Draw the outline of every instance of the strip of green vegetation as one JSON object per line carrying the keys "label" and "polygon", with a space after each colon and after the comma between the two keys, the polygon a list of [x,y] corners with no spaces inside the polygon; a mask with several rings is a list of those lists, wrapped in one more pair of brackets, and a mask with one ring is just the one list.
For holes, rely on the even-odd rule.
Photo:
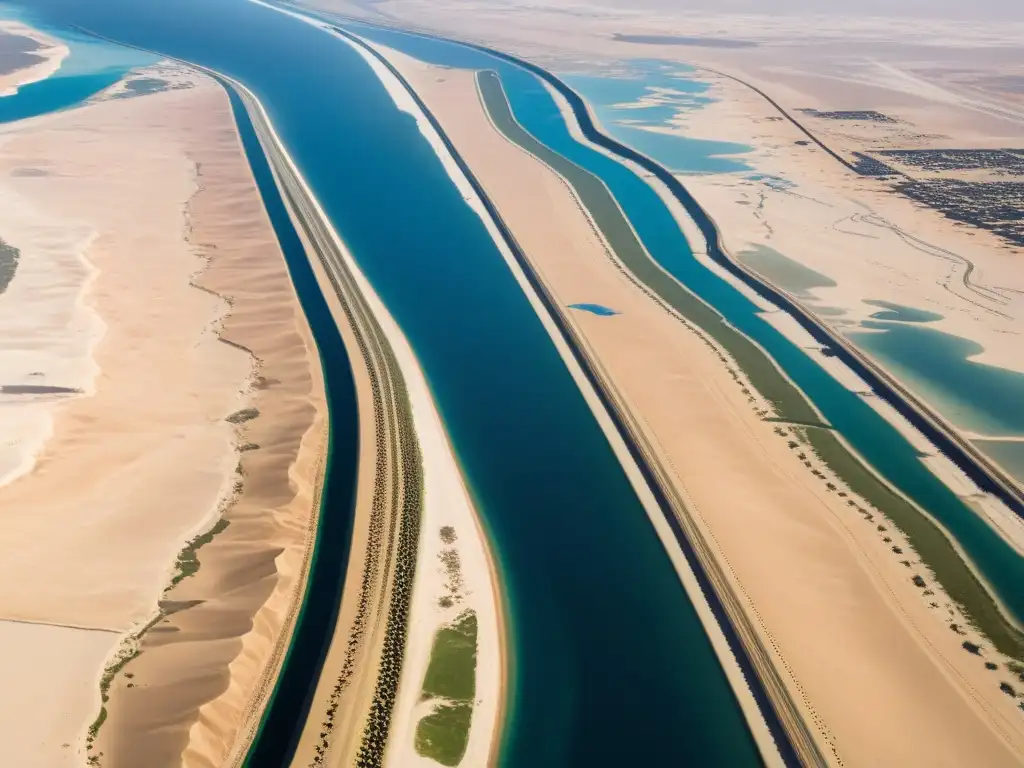
{"label": "strip of green vegetation", "polygon": [[[115,678],[126,666],[141,653],[139,646],[144,635],[154,626],[176,610],[195,604],[195,601],[177,604],[177,609],[168,607],[175,604],[163,601],[157,615],[148,623],[123,641],[121,648],[114,660],[105,670],[100,682],[101,708],[96,718],[89,727],[86,740],[87,752],[92,752],[98,734],[108,715],[106,704],[109,700],[109,690]],[[198,550],[212,541],[214,537],[228,527],[229,521],[222,517],[210,531],[193,538],[180,553],[176,562],[177,571],[171,582],[164,592],[165,596],[176,585],[185,578],[194,575],[199,568]],[[101,755],[91,753],[87,761],[88,765],[99,766]]]}
{"label": "strip of green vegetation", "polygon": [[6,243],[0,238],[0,295],[5,291],[14,277],[18,265],[20,254],[20,250]]}
{"label": "strip of green vegetation", "polygon": [[214,537],[225,530],[230,523],[227,519],[222,518],[207,532],[199,535],[192,539],[180,553],[176,562],[177,571],[168,588],[171,589],[184,579],[193,575],[198,571],[200,564],[198,557],[198,550],[212,541]]}
{"label": "strip of green vegetation", "polygon": [[725,322],[719,314],[663,271],[648,255],[608,188],[599,178],[538,142],[515,121],[500,81],[494,73],[483,72],[478,75],[479,88],[489,115],[502,134],[555,169],[571,184],[613,250],[632,275],[655,296],[674,309],[730,355],[759,393],[774,405],[779,420],[823,428],[805,430],[806,440],[820,459],[849,486],[850,490],[884,513],[901,530],[953,600],[960,605],[1002,654],[1024,660],[1024,634],[1007,620],[991,596],[938,526],[867,468],[823,422],[806,397],[779,370],[760,348]]}
{"label": "strip of green vegetation", "polygon": [[138,656],[140,652],[137,646],[137,638],[157,620],[153,620],[136,636],[130,637],[123,641],[121,647],[113,663],[105,669],[100,683],[101,701],[101,708],[96,718],[89,727],[86,739],[86,749],[89,755],[86,763],[94,767],[99,765],[101,754],[92,754],[97,736],[108,715],[106,704],[109,700],[109,689],[118,673],[132,660]]}
{"label": "strip of green vegetation", "polygon": [[465,702],[438,705],[436,710],[419,721],[415,737],[415,747],[418,754],[431,759],[445,766],[457,766],[464,757],[467,746],[472,713],[472,704]]}
{"label": "strip of green vegetation", "polygon": [[467,748],[474,699],[477,650],[477,618],[474,611],[466,611],[451,624],[438,631],[434,639],[429,663],[422,690],[422,699],[437,699],[435,711],[420,720],[417,726],[415,744],[417,752],[446,766],[457,766],[462,759]]}
{"label": "strip of green vegetation", "polygon": [[423,698],[436,697],[457,700],[472,700],[475,695],[475,675],[477,648],[477,617],[473,611],[466,611],[453,624],[440,630],[435,636],[428,668],[423,685]]}
{"label": "strip of green vegetation", "polygon": [[227,422],[238,425],[256,418],[261,414],[257,408],[249,407],[235,412],[225,418]]}

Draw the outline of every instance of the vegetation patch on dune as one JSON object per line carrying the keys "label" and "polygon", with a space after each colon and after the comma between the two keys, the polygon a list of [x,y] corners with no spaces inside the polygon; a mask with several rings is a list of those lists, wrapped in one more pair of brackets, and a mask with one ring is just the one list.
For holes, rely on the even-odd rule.
{"label": "vegetation patch on dune", "polygon": [[198,550],[212,541],[214,537],[225,530],[229,526],[229,521],[222,517],[210,530],[193,538],[179,554],[176,563],[177,572],[170,583],[168,589],[172,588],[184,579],[195,574],[198,570],[200,565],[198,557]]}
{"label": "vegetation patch on dune", "polygon": [[467,748],[475,690],[475,678],[477,651],[477,618],[474,611],[465,611],[453,622],[439,630],[435,636],[422,690],[422,699],[435,702],[433,711],[419,720],[415,736],[415,746],[417,753],[446,766],[457,766],[462,759]]}
{"label": "vegetation patch on dune", "polygon": [[472,704],[467,702],[440,703],[433,712],[421,719],[417,727],[415,745],[417,752],[445,766],[456,766],[461,762],[466,750],[472,713]]}
{"label": "vegetation patch on dune", "polygon": [[235,412],[226,417],[226,421],[233,424],[242,424],[258,417],[260,413],[258,409],[250,407]]}
{"label": "vegetation patch on dune", "polygon": [[4,292],[9,285],[13,278],[17,268],[20,255],[19,249],[15,248],[4,241],[0,238],[0,295]]}
{"label": "vegetation patch on dune", "polygon": [[[105,669],[100,682],[101,706],[96,718],[89,727],[86,739],[87,765],[100,767],[103,753],[95,752],[97,736],[108,715],[107,705],[110,689],[115,679],[133,659],[140,655],[142,638],[152,628],[171,614],[195,604],[196,601],[173,602],[165,599],[159,602],[156,614],[148,623],[134,631],[124,638],[114,657]],[[229,521],[222,516],[209,531],[198,535],[189,541],[179,554],[175,564],[175,574],[163,593],[165,598],[182,580],[195,574],[201,565],[198,556],[199,549],[211,542],[213,538],[228,527]],[[222,515],[234,498],[221,508]],[[131,679],[134,675],[126,672],[125,677]],[[127,687],[134,687],[134,682]]]}

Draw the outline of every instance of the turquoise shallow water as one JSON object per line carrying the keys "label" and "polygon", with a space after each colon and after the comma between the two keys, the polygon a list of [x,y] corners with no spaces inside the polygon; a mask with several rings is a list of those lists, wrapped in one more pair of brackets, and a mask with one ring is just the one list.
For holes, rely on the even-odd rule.
{"label": "turquoise shallow water", "polygon": [[998,463],[1019,483],[1024,485],[1024,442],[1017,441],[973,440],[974,444],[987,455]]}
{"label": "turquoise shallow water", "polygon": [[900,310],[902,322],[871,320],[860,324],[864,331],[848,332],[848,337],[908,384],[958,427],[988,436],[1007,436],[1024,435],[1024,374],[972,361],[968,358],[983,352],[983,347],[975,342],[945,333],[921,324],[920,314],[913,313],[914,321],[907,321],[907,310]]}
{"label": "turquoise shallow water", "polygon": [[881,309],[871,315],[871,319],[878,320],[918,323],[936,322],[944,317],[940,314],[890,302],[878,300],[865,300],[864,303]]}
{"label": "turquoise shallow water", "polygon": [[836,282],[830,278],[795,261],[767,246],[755,246],[737,254],[737,260],[749,267],[771,282],[804,301],[815,299],[814,288],[836,287]]}
{"label": "turquoise shallow water", "polygon": [[598,76],[566,74],[563,79],[586,98],[593,108],[599,121],[612,136],[648,155],[674,171],[693,173],[713,173],[751,170],[749,166],[734,156],[750,151],[750,147],[736,143],[688,138],[684,136],[660,133],[650,130],[671,127],[670,120],[681,110],[698,108],[710,102],[706,84],[692,78],[693,67],[656,60],[631,60],[624,63],[624,71],[613,76]]}
{"label": "turquoise shallow water", "polygon": [[58,70],[47,79],[24,86],[14,95],[0,98],[0,123],[33,117],[76,105],[116,83],[131,69],[156,62],[159,58],[150,54],[107,43],[68,28],[50,25],[30,8],[0,3],[0,18],[19,20],[65,42],[70,51]]}
{"label": "turquoise shallow water", "polygon": [[[701,625],[645,513],[571,376],[480,220],[462,198],[410,116],[397,110],[366,63],[346,44],[303,23],[242,0],[180,0],[173,4],[142,4],[129,0],[38,0],[55,18],[215,68],[246,83],[261,98],[278,130],[331,219],[409,339],[423,367],[496,550],[509,610],[511,687],[502,763],[509,766],[752,765],[760,762],[742,716]],[[306,703],[314,663],[329,623],[303,623],[288,670],[289,690],[276,703],[259,747],[262,765],[282,765]],[[343,523],[322,544],[317,560],[343,573],[349,535]],[[348,520],[352,512],[343,498],[325,505],[324,516]],[[332,426],[343,410],[332,401]]]}

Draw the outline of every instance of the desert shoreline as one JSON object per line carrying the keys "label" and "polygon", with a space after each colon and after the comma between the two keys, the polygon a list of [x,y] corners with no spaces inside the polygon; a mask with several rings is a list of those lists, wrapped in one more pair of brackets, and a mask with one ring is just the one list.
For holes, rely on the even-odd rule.
{"label": "desert shoreline", "polygon": [[[790,316],[707,255],[706,238],[688,213],[666,186],[657,179],[650,178],[631,160],[624,160],[603,146],[591,144],[582,131],[572,129],[577,138],[600,152],[633,168],[664,199],[689,240],[698,238],[693,250],[695,258],[743,293],[752,301],[777,315]],[[719,249],[736,270],[760,283],[768,285],[799,307],[821,332],[838,338],[837,345],[850,350],[851,357],[869,370],[877,369],[880,379],[891,382],[895,391],[908,393],[910,407],[920,414],[923,421],[939,430],[944,426],[950,430],[951,439],[971,454],[979,452],[958,430],[941,417],[936,416],[887,371],[819,319],[795,297],[731,257],[723,244]],[[922,444],[938,451],[938,456],[949,462],[952,473],[928,465],[928,470],[960,497],[965,496],[960,487],[965,481],[975,488],[974,480],[902,412],[893,407],[887,401],[871,402],[872,407],[915,445]],[[987,600],[994,604],[1000,613],[1000,620],[1019,632],[1022,627],[1021,620],[1011,612],[955,538],[939,520],[901,492],[896,493],[901,499],[941,532],[964,566],[985,591]],[[989,505],[970,512],[976,515],[1010,547],[1018,551],[1024,546],[1024,526],[1015,511],[994,496]],[[806,347],[820,342],[794,320],[792,328],[782,326],[782,334]],[[838,433],[837,439],[852,457],[863,464],[878,483],[888,487],[889,483]],[[831,365],[822,367],[845,387],[851,388],[844,379],[852,377],[857,381],[864,381],[864,377],[837,360],[836,366],[843,365],[841,377]],[[778,372],[817,413],[816,406],[785,372],[771,361]],[[576,126],[572,105],[560,98],[556,99],[569,126]],[[1008,492],[1016,492],[1015,485],[1005,477],[998,487]],[[581,100],[588,117],[597,125],[597,118],[587,101]],[[999,478],[1003,470],[983,456],[983,467],[995,467]],[[659,265],[659,270],[675,282],[679,281]],[[713,227],[718,231],[717,224],[708,216]],[[679,176],[680,182],[694,178]]]}
{"label": "desert shoreline", "polygon": [[[184,621],[189,633],[204,631],[202,613],[217,610],[215,601],[200,609],[211,583],[243,565],[238,548],[226,559],[222,553],[251,522],[244,519],[254,503],[284,504],[270,497],[293,484],[298,497],[310,466],[293,469],[286,442],[297,448],[315,411],[287,393],[287,386],[253,397],[260,383],[255,365],[268,372],[281,360],[273,333],[301,334],[301,322],[288,328],[288,291],[262,294],[262,306],[272,312],[262,327],[238,292],[264,291],[273,281],[273,252],[253,237],[260,221],[242,237],[232,236],[200,190],[213,182],[238,226],[254,223],[245,199],[245,176],[229,181],[235,136],[215,119],[200,128],[194,121],[199,113],[217,114],[217,86],[186,71],[173,70],[181,86],[127,99],[95,98],[73,109],[5,125],[4,184],[51,215],[75,216],[71,232],[91,224],[84,257],[93,264],[75,305],[95,308],[106,329],[96,345],[95,382],[56,404],[54,427],[33,470],[0,490],[6,497],[27,499],[43,473],[65,490],[48,494],[36,525],[59,518],[72,497],[79,513],[57,542],[68,550],[44,589],[64,590],[61,571],[72,566],[83,544],[101,558],[73,588],[90,590],[92,600],[70,602],[85,620],[67,612],[57,592],[48,602],[56,617],[25,615],[36,634],[49,626],[103,627],[106,649],[86,673],[69,673],[69,681],[89,681],[88,702],[72,701],[68,713],[82,721],[71,734],[43,741],[52,766],[76,757],[118,764],[133,748],[127,739],[110,748],[107,738],[131,720],[133,737],[142,737],[155,711],[178,712],[189,696],[209,696],[216,671],[182,699],[179,692],[160,694],[161,704],[151,708],[153,692],[164,689],[162,666],[174,647],[151,643],[154,622]],[[37,245],[5,224],[4,232],[22,253],[5,305],[19,301],[20,286],[46,264]],[[147,759],[158,762],[183,750],[180,735],[147,741]],[[157,195],[122,198],[123,190],[148,173],[163,179]],[[68,193],[95,164],[108,165],[88,194]],[[264,604],[266,593],[258,578],[234,608]],[[42,147],[34,157],[46,157],[43,167],[24,175],[24,145]],[[276,431],[282,407],[298,434],[282,442]],[[302,380],[304,340],[291,348],[294,380]],[[251,257],[249,275],[232,270],[229,262],[242,249]],[[267,482],[261,496],[238,476],[246,470]],[[3,612],[13,619],[24,613],[5,595]],[[133,165],[118,157],[118,144],[135,148]],[[193,233],[207,246],[219,246],[215,255],[195,247]],[[91,472],[82,473],[81,463],[103,456]],[[36,713],[28,707],[26,737],[30,737]],[[280,546],[269,540],[266,551],[273,562]],[[204,664],[204,652],[193,655],[185,666]],[[144,264],[162,254],[159,267],[146,272]],[[85,642],[89,635],[80,633],[60,642]],[[125,253],[141,251],[145,258],[125,261]],[[195,716],[174,714],[182,728]],[[125,543],[115,553],[102,554],[115,542]],[[318,450],[307,440],[302,455]],[[134,464],[136,479],[121,473]],[[228,626],[225,639],[241,628]],[[285,482],[275,487],[273,471]],[[254,363],[253,349],[265,359]]]}

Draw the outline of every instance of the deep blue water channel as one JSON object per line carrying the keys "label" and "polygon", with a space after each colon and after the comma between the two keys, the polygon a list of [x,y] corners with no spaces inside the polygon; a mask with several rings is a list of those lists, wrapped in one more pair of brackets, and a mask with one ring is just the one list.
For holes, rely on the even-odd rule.
{"label": "deep blue water channel", "polygon": [[[411,118],[397,110],[368,65],[344,43],[301,22],[241,0],[182,0],[144,4],[133,0],[33,0],[58,22],[81,25],[103,35],[209,66],[247,84],[264,103],[280,135],[361,266],[409,338],[424,369],[495,547],[510,615],[511,689],[501,763],[508,766],[751,765],[759,760],[740,711],[692,607],[627,479],[559,356],[480,221],[466,205]],[[340,471],[340,420],[353,417],[332,390],[332,459],[329,483]],[[349,541],[345,538],[320,540],[319,561],[343,563]],[[307,623],[300,628],[293,653],[316,652],[315,636],[328,628]],[[322,510],[325,517],[351,517],[351,500],[333,497]],[[292,739],[284,724],[270,738]],[[299,721],[303,704],[296,699],[295,720]],[[318,341],[323,328],[312,316]]]}

